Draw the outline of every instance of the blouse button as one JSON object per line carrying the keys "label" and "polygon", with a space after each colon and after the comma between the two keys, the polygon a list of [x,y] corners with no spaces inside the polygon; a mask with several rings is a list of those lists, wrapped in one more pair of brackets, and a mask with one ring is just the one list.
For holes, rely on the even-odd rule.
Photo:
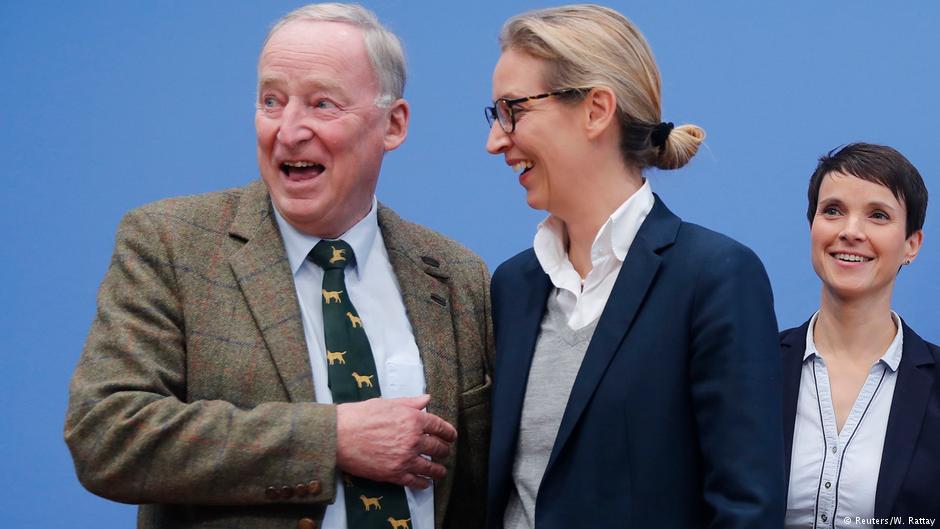
{"label": "blouse button", "polygon": [[826,481],[824,485],[826,489],[832,488],[831,487],[831,482]]}
{"label": "blouse button", "polygon": [[821,516],[821,520],[824,522],[827,522],[828,518],[826,514],[822,514]]}

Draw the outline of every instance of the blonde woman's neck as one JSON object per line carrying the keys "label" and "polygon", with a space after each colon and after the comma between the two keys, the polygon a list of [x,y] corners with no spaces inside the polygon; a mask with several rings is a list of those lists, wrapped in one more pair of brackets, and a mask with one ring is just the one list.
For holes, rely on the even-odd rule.
{"label": "blonde woman's neck", "polygon": [[572,202],[573,207],[559,216],[564,221],[568,242],[568,258],[581,277],[585,278],[592,268],[591,250],[597,234],[602,226],[619,207],[642,187],[644,181],[639,171],[624,172],[622,165],[619,172],[602,174],[597,178],[588,179],[579,200]]}

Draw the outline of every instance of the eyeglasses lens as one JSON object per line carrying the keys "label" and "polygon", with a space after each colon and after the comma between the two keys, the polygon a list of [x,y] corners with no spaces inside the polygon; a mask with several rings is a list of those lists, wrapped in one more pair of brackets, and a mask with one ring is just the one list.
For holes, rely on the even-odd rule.
{"label": "eyeglasses lens", "polygon": [[496,102],[496,111],[498,120],[502,129],[509,134],[513,129],[513,124],[512,111],[510,106],[504,98]]}

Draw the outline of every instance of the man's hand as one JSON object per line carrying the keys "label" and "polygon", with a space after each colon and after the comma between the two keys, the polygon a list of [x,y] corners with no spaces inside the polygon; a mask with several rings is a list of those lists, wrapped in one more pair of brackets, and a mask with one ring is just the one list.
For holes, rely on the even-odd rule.
{"label": "man's hand", "polygon": [[444,466],[429,460],[421,454],[437,458],[447,456],[457,436],[456,429],[438,416],[421,411],[430,401],[429,394],[417,397],[386,399],[376,398],[354,403],[345,403],[337,406],[337,447],[336,464],[342,470],[350,474],[376,481],[389,482],[420,489],[427,488],[433,479],[442,479],[446,473]]}

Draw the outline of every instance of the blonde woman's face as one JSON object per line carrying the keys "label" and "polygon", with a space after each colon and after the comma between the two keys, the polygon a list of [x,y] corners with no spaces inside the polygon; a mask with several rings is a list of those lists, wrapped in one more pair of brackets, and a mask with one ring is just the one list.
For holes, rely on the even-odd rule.
{"label": "blonde woman's face", "polygon": [[[577,167],[585,161],[582,155],[584,139],[579,127],[579,106],[567,104],[554,96],[513,105],[516,129],[508,135],[496,121],[491,126],[486,146],[487,151],[495,155],[503,155],[507,163],[518,175],[519,183],[526,189],[526,199],[529,207],[548,211],[563,218],[570,202],[578,197]],[[566,87],[546,87],[542,81],[546,66],[545,61],[508,48],[500,57],[493,74],[493,101],[503,98],[512,99],[529,97]]]}

